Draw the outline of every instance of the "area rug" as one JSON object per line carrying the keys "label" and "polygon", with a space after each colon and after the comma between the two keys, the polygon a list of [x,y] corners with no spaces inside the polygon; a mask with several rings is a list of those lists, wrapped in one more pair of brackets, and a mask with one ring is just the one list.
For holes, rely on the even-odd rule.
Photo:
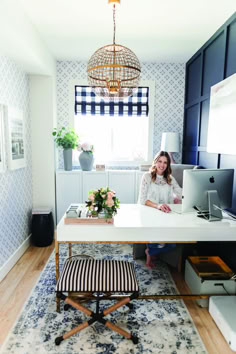
{"label": "area rug", "polygon": [[[131,331],[139,337],[139,343],[135,344],[100,324],[96,323],[64,341],[57,347],[54,342],[55,338],[86,320],[86,316],[75,310],[64,311],[62,303],[61,313],[56,313],[55,286],[55,261],[53,252],[36,285],[28,299],[20,315],[0,351],[3,354],[32,354],[36,353],[43,354],[49,353],[54,354],[70,354],[74,353],[93,354],[134,354],[138,353],[157,354],[168,354],[187,353],[202,354],[207,352],[195,327],[185,305],[182,300],[160,300],[156,301],[148,300],[144,301],[134,300],[135,311],[131,311],[125,306],[109,315],[108,319],[124,329]],[[140,288],[142,294],[176,294],[177,290],[166,265],[158,260],[155,269],[149,270],[145,265],[144,260],[134,262]],[[73,254],[87,254],[99,259],[109,259],[132,260],[132,246],[117,244],[90,244],[80,245],[73,245]],[[62,245],[59,253],[62,254],[60,268],[67,254],[67,245]],[[91,303],[91,308],[95,310],[95,303]],[[105,300],[102,304],[106,305]]]}

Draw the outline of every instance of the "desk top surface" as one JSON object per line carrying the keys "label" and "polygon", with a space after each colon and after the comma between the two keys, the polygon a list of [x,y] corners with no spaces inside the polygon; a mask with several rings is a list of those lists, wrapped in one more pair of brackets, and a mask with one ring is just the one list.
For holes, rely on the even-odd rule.
{"label": "desk top surface", "polygon": [[153,208],[137,204],[122,204],[117,214],[114,218],[114,225],[84,225],[79,224],[73,225],[64,225],[64,215],[57,227],[57,241],[62,242],[128,242],[132,243],[139,242],[158,242],[165,241],[178,242],[207,241],[236,241],[236,222],[232,220],[226,214],[222,221],[209,222],[196,216],[196,212],[192,212],[184,214],[178,214],[173,212],[165,213]]}

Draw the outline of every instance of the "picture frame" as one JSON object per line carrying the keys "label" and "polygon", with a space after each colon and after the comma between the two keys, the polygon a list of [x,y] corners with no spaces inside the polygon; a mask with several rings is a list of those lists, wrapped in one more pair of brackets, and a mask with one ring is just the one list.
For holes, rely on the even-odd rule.
{"label": "picture frame", "polygon": [[7,111],[8,133],[8,160],[9,170],[13,170],[26,167],[25,148],[25,141],[24,126],[23,111],[12,107],[7,107]]}
{"label": "picture frame", "polygon": [[4,106],[2,105],[0,105],[0,173],[4,172],[6,166],[5,163],[5,144],[4,127]]}

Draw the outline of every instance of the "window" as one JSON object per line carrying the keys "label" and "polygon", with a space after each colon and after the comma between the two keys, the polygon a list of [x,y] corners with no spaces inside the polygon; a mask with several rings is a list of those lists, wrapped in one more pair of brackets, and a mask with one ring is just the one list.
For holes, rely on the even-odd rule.
{"label": "window", "polygon": [[[94,154],[96,163],[104,163],[110,165],[130,166],[148,163],[152,160],[153,117],[153,109],[149,106],[152,101],[150,94],[150,86],[140,87],[136,95],[121,102],[110,103],[109,101],[105,101],[95,96],[91,96],[91,92],[89,87],[74,85],[74,98],[76,92],[77,98],[73,103],[76,114],[73,114],[74,123],[74,127],[81,141],[79,142],[88,141],[95,146]],[[74,152],[75,165],[78,160],[79,152]]]}

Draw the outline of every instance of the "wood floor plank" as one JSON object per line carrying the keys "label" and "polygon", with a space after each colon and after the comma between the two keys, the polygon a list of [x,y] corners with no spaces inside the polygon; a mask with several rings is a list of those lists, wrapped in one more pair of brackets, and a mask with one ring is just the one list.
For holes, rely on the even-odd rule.
{"label": "wood floor plank", "polygon": [[37,281],[54,248],[54,243],[50,246],[41,248],[30,246],[25,253],[2,281],[0,284],[0,319],[1,317],[0,326],[0,346],[1,346],[15,322],[28,297]]}
{"label": "wood floor plank", "polygon": [[[30,246],[28,249],[0,284],[0,347],[13,326],[29,295],[37,281],[50,255],[54,248],[54,243],[50,247],[41,248]],[[185,303],[199,333],[204,343],[209,354],[233,354],[221,333],[218,329],[206,308],[201,308],[194,300],[185,300]],[[171,269],[171,273],[179,292],[189,294],[190,292],[184,280],[184,277],[181,273]]]}

